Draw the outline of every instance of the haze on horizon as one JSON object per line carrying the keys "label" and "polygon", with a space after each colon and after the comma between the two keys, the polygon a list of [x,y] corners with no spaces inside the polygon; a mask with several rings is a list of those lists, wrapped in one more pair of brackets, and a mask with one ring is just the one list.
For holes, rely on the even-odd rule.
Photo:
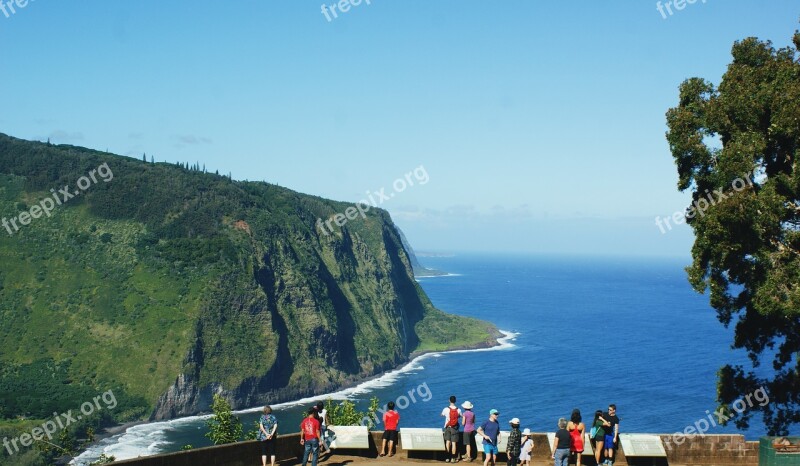
{"label": "haze on horizon", "polygon": [[[52,2],[41,0],[0,16],[0,82],[4,83],[0,131],[20,138],[78,145],[149,160],[196,163],[237,179],[262,180],[332,199],[356,203],[383,190],[394,195],[382,202],[417,250],[618,254],[688,256],[693,237],[686,224],[662,233],[653,220],[684,210],[690,196],[676,191],[677,175],[665,138],[665,110],[677,104],[679,83],[695,75],[719,84],[734,42],[752,35],[785,47],[798,26],[800,10],[794,1],[699,1],[666,15],[654,1],[602,2],[439,2],[370,0],[332,17],[326,1],[261,2],[250,0],[224,5],[217,2]],[[423,166],[429,180],[394,193],[393,182]]]}

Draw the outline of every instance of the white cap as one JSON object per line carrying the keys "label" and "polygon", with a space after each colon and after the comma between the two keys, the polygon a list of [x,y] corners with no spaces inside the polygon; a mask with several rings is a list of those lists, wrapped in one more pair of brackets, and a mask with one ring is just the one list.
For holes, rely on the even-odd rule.
{"label": "white cap", "polygon": [[520,420],[519,419],[515,417],[508,422],[511,424],[520,424]]}

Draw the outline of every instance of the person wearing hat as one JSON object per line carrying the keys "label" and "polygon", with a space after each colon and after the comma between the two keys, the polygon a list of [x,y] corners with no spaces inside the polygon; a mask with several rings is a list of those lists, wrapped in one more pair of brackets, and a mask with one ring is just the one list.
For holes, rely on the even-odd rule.
{"label": "person wearing hat", "polygon": [[507,462],[507,466],[516,466],[519,458],[521,446],[521,432],[519,428],[520,420],[515,417],[509,421],[511,428],[507,443],[506,453],[508,458]]}
{"label": "person wearing hat", "polygon": [[525,428],[522,432],[523,441],[521,446],[519,459],[520,459],[521,466],[530,466],[531,453],[534,445],[533,439],[531,437],[531,432],[529,428]]}
{"label": "person wearing hat", "polygon": [[[466,400],[461,406],[464,410],[462,413],[462,425],[464,426],[462,436],[462,441],[466,448],[466,456],[469,462],[474,461],[475,457],[472,456],[472,446],[475,445],[475,438],[476,434],[475,427],[475,415],[473,411],[473,404]],[[477,456],[477,451],[475,451],[475,456]]]}
{"label": "person wearing hat", "polygon": [[498,446],[500,439],[500,427],[498,421],[499,412],[495,409],[491,409],[489,415],[489,419],[482,424],[477,430],[478,434],[483,438],[483,447],[485,455],[484,466],[495,465],[496,457],[498,453]]}

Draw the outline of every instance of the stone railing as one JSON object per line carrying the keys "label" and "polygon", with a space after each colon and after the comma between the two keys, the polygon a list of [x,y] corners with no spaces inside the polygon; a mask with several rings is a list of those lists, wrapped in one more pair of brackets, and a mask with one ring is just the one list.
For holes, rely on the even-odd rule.
{"label": "stone railing", "polygon": [[[680,444],[666,449],[668,458],[640,458],[627,460],[622,449],[618,450],[615,465],[619,466],[641,464],[653,465],[732,466],[758,466],[759,442],[746,442],[742,435],[690,435]],[[145,457],[115,462],[114,464],[129,466],[194,466],[204,465],[227,466],[250,466],[260,463],[260,447],[257,441],[247,441],[233,444],[201,448],[193,450]],[[299,434],[290,434],[277,437],[277,459],[282,462],[295,459],[299,464],[299,458],[302,454],[302,448],[299,444]],[[407,451],[402,449],[402,428],[400,443],[393,458],[401,461],[405,459],[418,460],[435,460],[442,461],[446,458],[444,448],[440,451]],[[534,464],[545,463],[550,464],[550,449],[546,434],[533,434],[535,446],[532,456]],[[369,449],[353,450],[337,449],[334,454],[372,458],[377,457],[377,446],[381,441],[381,432],[371,432]],[[592,455],[584,455],[584,464],[590,466],[595,464]],[[662,434],[661,437],[666,446],[669,435]],[[501,454],[497,461],[505,463],[505,455]]]}

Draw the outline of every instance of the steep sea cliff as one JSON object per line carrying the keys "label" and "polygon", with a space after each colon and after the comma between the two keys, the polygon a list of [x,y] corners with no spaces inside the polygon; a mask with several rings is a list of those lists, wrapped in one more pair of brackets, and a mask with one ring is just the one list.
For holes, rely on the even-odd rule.
{"label": "steep sea cliff", "polygon": [[[18,229],[0,234],[0,301],[4,325],[0,327],[1,361],[6,369],[0,376],[3,419],[23,415],[36,419],[73,408],[102,391],[113,390],[120,406],[104,414],[107,421],[160,420],[206,412],[214,394],[223,394],[236,409],[300,398],[348,386],[401,365],[418,352],[491,345],[497,330],[485,322],[447,314],[435,308],[415,280],[408,253],[388,213],[377,208],[328,233],[315,229],[315,222],[345,211],[352,205],[306,195],[268,183],[235,181],[188,164],[152,163],[72,146],[56,146],[0,135],[0,217],[18,218],[51,203],[47,199],[63,201]],[[77,195],[57,199],[62,189]]]}

